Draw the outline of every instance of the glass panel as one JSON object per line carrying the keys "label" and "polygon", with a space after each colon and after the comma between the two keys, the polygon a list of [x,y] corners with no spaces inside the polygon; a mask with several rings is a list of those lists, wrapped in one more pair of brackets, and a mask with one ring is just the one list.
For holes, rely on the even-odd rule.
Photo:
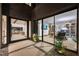
{"label": "glass panel", "polygon": [[43,40],[50,43],[54,43],[54,17],[48,17],[50,18],[43,19]]}
{"label": "glass panel", "polygon": [[11,41],[19,40],[22,39],[26,39],[27,37],[27,22],[25,21],[20,20],[16,19],[11,19],[11,32],[12,36],[11,37]]}
{"label": "glass panel", "polygon": [[38,23],[38,34],[39,40],[42,40],[42,20],[39,20]]}
{"label": "glass panel", "polygon": [[31,21],[29,21],[29,38],[31,38]]}
{"label": "glass panel", "polygon": [[3,15],[2,18],[2,44],[6,44],[7,42],[7,16]]}
{"label": "glass panel", "polygon": [[77,18],[77,9],[70,11],[57,15],[56,14],[55,21],[55,36],[58,36],[59,33],[63,38],[63,46],[68,49],[76,51],[77,49],[77,44],[76,33],[77,27],[76,29],[77,25],[76,27],[77,22],[76,24]]}

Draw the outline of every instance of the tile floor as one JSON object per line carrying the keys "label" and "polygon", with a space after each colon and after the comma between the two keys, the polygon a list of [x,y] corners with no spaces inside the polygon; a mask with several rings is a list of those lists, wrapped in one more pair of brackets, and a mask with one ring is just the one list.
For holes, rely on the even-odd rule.
{"label": "tile floor", "polygon": [[[75,51],[77,51],[77,43],[70,38],[68,38],[68,39],[63,41],[63,46],[64,46],[68,49]],[[53,37],[49,36],[44,36],[43,39],[44,41],[54,44],[54,40]]]}
{"label": "tile floor", "polygon": [[8,50],[9,56],[43,56],[44,55],[53,48],[53,45],[47,44],[49,43],[40,42],[36,43],[30,40],[26,40],[26,41],[17,42],[17,43],[10,44]]}
{"label": "tile floor", "polygon": [[[24,40],[24,41],[16,42],[16,43],[9,44],[9,46],[8,46],[8,54],[9,56],[44,56],[47,55],[49,53],[49,51],[51,51],[54,48],[54,45],[51,45],[51,44],[45,42],[38,42],[36,43],[30,40]],[[71,55],[72,52],[69,53],[69,50],[67,54],[69,55],[70,54]],[[54,55],[54,52],[52,52],[52,57]],[[73,55],[75,55],[74,53]],[[67,42],[66,42],[67,43]],[[70,45],[69,46],[70,46]],[[69,54],[68,53],[69,53]]]}

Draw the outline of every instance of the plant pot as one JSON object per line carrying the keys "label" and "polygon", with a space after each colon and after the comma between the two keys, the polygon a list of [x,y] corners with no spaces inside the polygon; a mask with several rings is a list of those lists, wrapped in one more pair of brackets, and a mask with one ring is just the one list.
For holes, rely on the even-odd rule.
{"label": "plant pot", "polygon": [[65,48],[63,46],[59,51],[58,49],[58,53],[63,54],[65,53]]}

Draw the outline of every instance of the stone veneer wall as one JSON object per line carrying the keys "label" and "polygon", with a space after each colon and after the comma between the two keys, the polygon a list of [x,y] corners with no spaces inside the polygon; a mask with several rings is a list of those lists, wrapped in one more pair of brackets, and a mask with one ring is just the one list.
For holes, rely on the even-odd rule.
{"label": "stone veneer wall", "polygon": [[2,37],[1,39],[2,33],[1,32],[2,32],[1,28],[2,30],[2,24],[1,13],[2,15],[1,10],[1,5],[3,4],[0,3],[0,56],[7,56],[8,54],[8,47],[2,49],[1,46]]}

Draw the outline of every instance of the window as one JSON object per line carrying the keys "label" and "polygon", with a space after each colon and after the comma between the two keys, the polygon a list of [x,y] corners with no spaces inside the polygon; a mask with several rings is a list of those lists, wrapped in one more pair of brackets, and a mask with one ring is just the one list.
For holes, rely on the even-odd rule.
{"label": "window", "polygon": [[11,18],[11,41],[20,40],[28,38],[27,37],[27,22],[22,20],[15,19]]}

